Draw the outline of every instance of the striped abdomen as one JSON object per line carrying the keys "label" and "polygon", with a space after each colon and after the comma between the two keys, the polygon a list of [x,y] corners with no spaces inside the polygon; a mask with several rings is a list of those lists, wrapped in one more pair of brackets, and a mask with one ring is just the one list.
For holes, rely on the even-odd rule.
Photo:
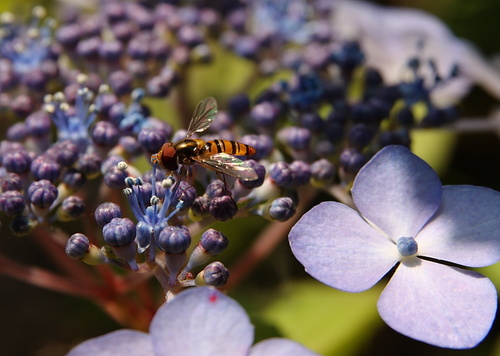
{"label": "striped abdomen", "polygon": [[253,147],[239,142],[230,140],[217,139],[212,141],[207,141],[204,146],[199,155],[211,155],[219,153],[225,153],[233,155],[241,156],[245,155],[246,156],[253,155],[256,151]]}

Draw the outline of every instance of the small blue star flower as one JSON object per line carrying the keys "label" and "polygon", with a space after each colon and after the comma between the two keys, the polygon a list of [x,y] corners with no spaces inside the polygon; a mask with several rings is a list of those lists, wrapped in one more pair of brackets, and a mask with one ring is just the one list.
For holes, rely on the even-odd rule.
{"label": "small blue star flower", "polygon": [[223,355],[246,356],[262,356],[266,355],[281,356],[313,356],[318,355],[292,340],[277,338],[262,341],[251,347],[254,336],[254,329],[244,309],[235,301],[214,288],[208,287],[196,287],[181,293],[159,309],[152,321],[149,334],[142,332],[130,330],[120,330],[87,341],[77,346],[69,352],[67,356],[81,356],[130,355],[153,356],[179,355],[188,356],[208,356]]}
{"label": "small blue star flower", "polygon": [[336,202],[324,202],[313,208],[300,219],[289,234],[291,249],[310,275],[329,286],[348,292],[359,292],[369,289],[397,264],[395,272],[378,301],[379,314],[390,327],[407,336],[436,346],[459,349],[474,347],[485,337],[492,325],[497,307],[497,295],[495,287],[490,280],[478,273],[454,266],[481,267],[500,261],[500,218],[500,194],[487,188],[472,186],[442,186],[436,173],[426,163],[402,146],[388,146],[377,153],[360,171],[353,184],[352,197],[358,211]]}

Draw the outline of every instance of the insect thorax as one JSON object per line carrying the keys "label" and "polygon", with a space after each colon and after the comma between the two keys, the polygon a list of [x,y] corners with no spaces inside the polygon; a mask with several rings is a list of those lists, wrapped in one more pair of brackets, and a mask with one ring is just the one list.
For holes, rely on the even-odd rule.
{"label": "insect thorax", "polygon": [[175,147],[177,157],[177,161],[179,164],[188,165],[194,164],[196,162],[192,158],[200,154],[200,149],[204,146],[205,142],[200,139],[186,139],[176,144]]}

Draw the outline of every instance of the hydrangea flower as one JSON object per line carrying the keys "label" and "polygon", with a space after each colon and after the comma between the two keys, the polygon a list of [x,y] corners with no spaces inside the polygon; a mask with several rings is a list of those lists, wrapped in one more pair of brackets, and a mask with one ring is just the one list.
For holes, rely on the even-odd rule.
{"label": "hydrangea flower", "polygon": [[209,287],[198,287],[183,292],[159,309],[152,321],[149,334],[143,332],[131,330],[120,330],[87,341],[77,346],[69,352],[67,356],[91,355],[95,356],[126,355],[156,356],[169,355],[198,356],[241,355],[258,356],[262,355],[285,356],[311,356],[318,355],[303,346],[293,341],[280,338],[269,339],[258,343],[252,347],[254,331],[247,314],[239,304],[216,289]]}
{"label": "hydrangea flower", "polygon": [[300,219],[289,234],[291,249],[310,275],[329,286],[348,292],[361,292],[375,285],[385,274],[396,266],[394,274],[378,300],[379,315],[391,328],[409,337],[437,346],[451,348],[470,348],[475,346],[485,337],[492,325],[497,307],[497,295],[495,287],[487,278],[476,272],[460,268],[461,266],[478,267],[490,265],[500,260],[500,194],[488,188],[464,185],[456,186],[442,186],[436,173],[422,160],[402,146],[387,146],[374,156],[360,171],[353,184],[352,197],[359,212],[337,202],[324,202],[313,208]]}

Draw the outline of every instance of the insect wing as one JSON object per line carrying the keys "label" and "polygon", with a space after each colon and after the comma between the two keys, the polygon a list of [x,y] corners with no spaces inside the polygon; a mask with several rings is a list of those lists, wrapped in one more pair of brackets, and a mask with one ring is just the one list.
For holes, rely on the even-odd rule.
{"label": "insect wing", "polygon": [[212,97],[208,97],[201,100],[196,107],[194,112],[186,134],[186,139],[192,135],[197,132],[201,132],[207,129],[211,124],[215,117],[217,113],[217,104],[216,100]]}
{"label": "insect wing", "polygon": [[254,169],[248,166],[241,160],[235,157],[225,153],[218,153],[211,156],[207,158],[193,157],[199,164],[205,167],[234,177],[246,181],[252,181],[258,179],[258,176]]}

